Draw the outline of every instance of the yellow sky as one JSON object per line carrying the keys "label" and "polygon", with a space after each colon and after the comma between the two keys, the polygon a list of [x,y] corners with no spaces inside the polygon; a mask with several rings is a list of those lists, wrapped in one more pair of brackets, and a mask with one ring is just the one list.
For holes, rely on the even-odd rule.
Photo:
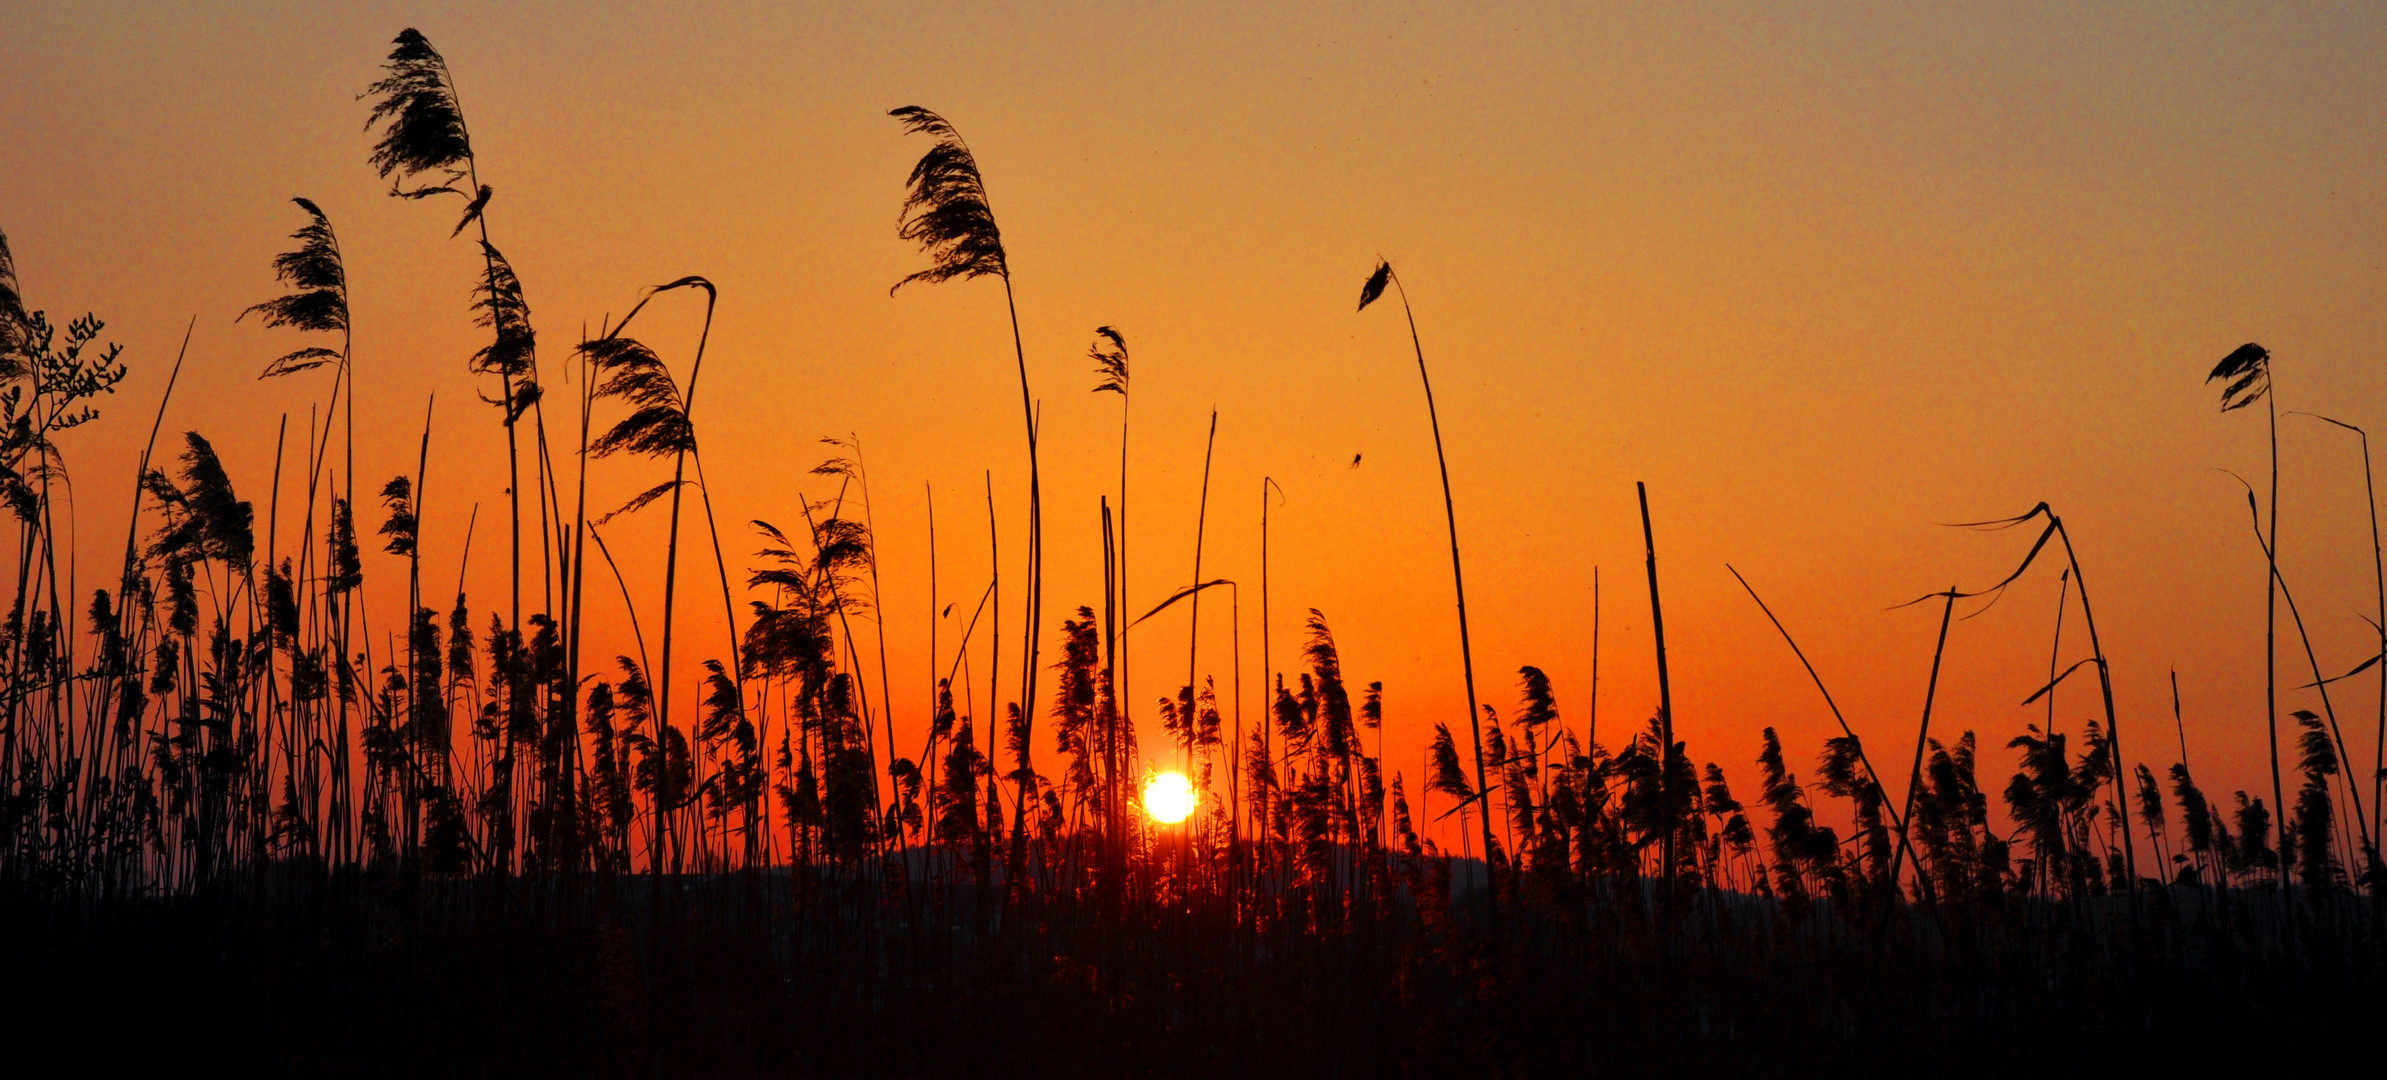
{"label": "yellow sky", "polygon": [[[2217,414],[2204,369],[2250,338],[2278,354],[2280,406],[2380,424],[2383,16],[2375,9],[1886,5],[1609,11],[1582,4],[1468,13],[1370,3],[1263,16],[1188,7],[880,6],[854,11],[407,5],[14,9],[0,38],[0,214],[33,307],[102,314],[135,369],[103,421],[69,438],[83,536],[121,536],[132,463],[187,319],[198,316],[189,365],[166,424],[211,436],[264,518],[278,420],[303,433],[322,379],[253,380],[291,338],[232,316],[273,291],[269,262],[311,196],[339,228],[355,294],[363,483],[410,470],[427,395],[437,394],[425,548],[434,581],[455,573],[470,507],[481,509],[468,578],[476,609],[502,599],[503,436],[463,364],[480,339],[464,307],[476,261],[445,208],[390,200],[365,164],[362,91],[399,27],[422,27],[454,67],[492,205],[491,234],[523,275],[548,359],[650,285],[700,272],[723,290],[696,418],[736,572],[750,517],[793,523],[828,434],[858,434],[873,478],[898,726],[917,729],[929,680],[926,495],[937,499],[939,600],[974,599],[987,583],[985,473],[992,469],[1010,585],[1017,583],[1025,484],[1017,383],[998,283],[886,288],[923,262],[893,234],[905,171],[922,148],[883,113],[917,103],[953,119],[978,153],[1010,253],[1031,380],[1044,408],[1049,622],[1101,595],[1096,499],[1116,489],[1118,399],[1090,394],[1093,327],[1118,325],[1135,350],[1131,600],[1144,608],[1188,580],[1204,428],[1220,413],[1204,573],[1257,585],[1261,477],[1285,489],[1271,520],[1273,645],[1289,663],[1305,608],[1327,614],[1354,679],[1386,682],[1392,768],[1414,777],[1423,728],[1463,714],[1441,506],[1425,412],[1398,310],[1351,310],[1379,253],[1409,285],[1441,409],[1486,701],[1509,710],[1520,663],[1547,668],[1578,731],[1589,689],[1593,567],[1602,580],[1600,724],[1610,734],[1651,715],[1656,693],[1633,481],[1651,486],[1681,733],[1753,795],[1758,729],[1778,725],[1802,774],[1831,726],[1805,677],[1724,568],[1737,565],[1791,624],[1871,747],[1904,770],[1937,614],[1893,603],[2001,576],[2030,538],[1939,528],[2052,503],[2074,530],[2110,656],[2131,759],[2176,759],[2166,672],[2178,667],[2192,756],[2209,789],[2262,791],[2262,566],[2231,471],[2266,467],[2259,416]],[[2369,656],[2372,547],[2352,437],[2284,418],[2282,563],[2329,668]],[[2050,566],[1952,636],[1937,724],[1999,745],[2042,712],[2016,706],[2045,676],[2057,585]],[[1185,627],[1170,615],[1136,631],[1137,698],[1182,679]],[[659,512],[613,540],[645,620],[657,617]],[[720,652],[719,600],[700,561],[679,631],[700,657]],[[2335,700],[2367,761],[2376,686],[2356,680]],[[615,501],[659,479],[650,464],[606,461],[591,486]],[[685,302],[662,311],[648,339],[683,363],[695,328]],[[1257,594],[1243,594],[1246,699],[1259,703]],[[1204,654],[1228,654],[1223,596],[1205,606]],[[2085,684],[2056,705],[2068,731],[2097,708]],[[2290,628],[2280,650],[2284,684],[2310,682]],[[81,577],[107,575],[110,543],[88,542]],[[2002,786],[2011,755],[1991,750],[1983,785]]]}

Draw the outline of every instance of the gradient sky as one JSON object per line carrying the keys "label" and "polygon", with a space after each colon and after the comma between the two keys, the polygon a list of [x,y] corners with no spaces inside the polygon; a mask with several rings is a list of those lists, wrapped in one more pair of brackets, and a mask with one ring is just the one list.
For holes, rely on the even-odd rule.
{"label": "gradient sky", "polygon": [[[393,201],[365,164],[362,92],[400,27],[424,29],[454,67],[491,204],[491,234],[523,275],[548,360],[652,284],[700,272],[723,290],[696,417],[734,566],[755,545],[744,520],[797,521],[827,434],[860,436],[871,474],[898,727],[918,731],[929,685],[926,496],[936,497],[939,601],[963,599],[940,647],[987,583],[985,472],[992,469],[1010,585],[1017,585],[1026,483],[1016,377],[999,283],[887,288],[924,261],[893,233],[906,169],[924,147],[883,114],[916,103],[953,119],[978,153],[1011,257],[1031,380],[1044,408],[1049,624],[1101,595],[1096,498],[1115,489],[1119,401],[1090,393],[1093,327],[1118,325],[1135,349],[1131,585],[1139,609],[1188,581],[1207,414],[1220,414],[1204,574],[1241,580],[1246,700],[1259,703],[1258,524],[1263,475],[1286,492],[1272,514],[1272,645],[1291,662],[1304,609],[1326,613],[1354,679],[1386,682],[1390,768],[1414,777],[1426,729],[1464,714],[1445,540],[1426,413],[1398,310],[1352,308],[1379,253],[1402,271],[1437,384],[1486,702],[1510,711],[1520,663],[1547,668],[1578,732],[1590,694],[1594,567],[1600,575],[1602,741],[1652,715],[1656,694],[1634,480],[1650,485],[1681,734],[1753,796],[1759,729],[1778,726],[1802,775],[1833,726],[1801,670],[1724,568],[1735,564],[1790,624],[1886,770],[1903,770],[1928,672],[1937,611],[1892,604],[2002,577],[2031,537],[1942,528],[2051,502],[2073,530],[2114,672],[2127,756],[2162,767],[2178,757],[2166,673],[2178,668],[2190,755],[2209,791],[2264,793],[2263,566],[2232,469],[2254,479],[2267,465],[2259,413],[2218,414],[2205,369],[2247,339],[2275,350],[2281,407],[2380,424],[2387,15],[2374,6],[1699,5],[1646,13],[1572,4],[1475,12],[1377,2],[1258,15],[1212,6],[871,5],[855,12],[566,5],[8,6],[0,25],[0,215],[32,307],[102,315],[135,371],[99,422],[67,438],[83,536],[121,536],[132,467],[186,323],[197,316],[189,363],[165,423],[213,438],[263,520],[280,418],[295,448],[326,378],[254,379],[294,338],[232,317],[275,291],[269,264],[310,196],[339,228],[354,291],[363,483],[410,470],[427,395],[437,395],[425,551],[431,581],[456,572],[468,512],[481,508],[467,580],[477,609],[503,600],[503,435],[463,364],[482,339],[464,306],[478,261],[445,207]],[[2282,564],[2328,669],[2375,652],[2371,532],[2353,436],[2284,416]],[[1981,732],[1986,788],[2013,771],[2005,740],[2045,714],[2017,704],[2044,680],[2058,583],[2047,565],[1952,635],[1934,730]],[[1182,680],[1186,627],[1174,613],[1136,630],[1136,698]],[[660,510],[613,541],[650,633],[659,604]],[[723,651],[710,573],[695,576],[679,632],[699,657]],[[2334,697],[2359,760],[2369,760],[2377,684],[2354,680]],[[591,487],[614,500],[660,479],[651,463],[601,462]],[[684,365],[695,312],[678,301],[643,336]],[[1232,678],[1223,595],[1204,607],[1204,669]],[[2086,682],[2056,701],[2066,731],[2099,709]],[[2283,611],[2282,685],[2312,681]],[[84,543],[84,581],[113,572],[110,541]],[[2063,662],[2086,655],[2074,610]],[[591,602],[621,640],[619,602]]]}

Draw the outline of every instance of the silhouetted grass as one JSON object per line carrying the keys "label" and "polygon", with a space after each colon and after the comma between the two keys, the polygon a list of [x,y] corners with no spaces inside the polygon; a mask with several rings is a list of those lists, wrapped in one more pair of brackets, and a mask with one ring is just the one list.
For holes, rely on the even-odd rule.
{"label": "silhouetted grass", "polygon": [[[1641,505],[1661,694],[1656,713],[1606,746],[1589,718],[1579,739],[1543,671],[1523,664],[1511,719],[1477,699],[1447,462],[1442,464],[1473,762],[1445,720],[1402,713],[1399,685],[1362,679],[1315,608],[1289,670],[1270,655],[1266,478],[1260,572],[1265,707],[1246,732],[1236,684],[1231,735],[1200,653],[1159,713],[1205,803],[1184,825],[1162,826],[1133,804],[1136,714],[1126,691],[1126,411],[1117,518],[1103,510],[1106,596],[1061,621],[1050,697],[1037,697],[1044,573],[1037,413],[1012,312],[1030,460],[1021,666],[1004,695],[999,572],[943,655],[932,575],[931,704],[917,757],[897,746],[873,512],[858,438],[812,474],[836,492],[762,522],[742,595],[730,579],[692,411],[718,291],[699,276],[667,283],[574,350],[580,434],[567,455],[549,447],[524,285],[486,237],[488,206],[445,60],[409,29],[372,87],[373,167],[403,198],[461,197],[484,254],[472,308],[492,338],[469,365],[495,385],[516,490],[528,417],[537,559],[522,552],[523,499],[511,489],[510,609],[478,628],[461,589],[445,617],[425,600],[423,536],[440,444],[428,411],[412,469],[380,487],[383,550],[408,560],[402,631],[374,633],[357,533],[347,281],[337,236],[317,204],[272,267],[287,292],[246,311],[307,336],[264,369],[272,377],[331,367],[325,407],[304,432],[305,508],[285,521],[278,454],[264,522],[203,434],[185,432],[170,470],[142,454],[122,574],[86,598],[60,572],[71,531],[56,435],[93,420],[127,370],[90,315],[59,328],[28,306],[0,238],[0,502],[18,537],[13,598],[0,637],[0,968],[35,995],[9,1012],[20,1050],[76,1050],[106,1070],[238,1068],[288,1075],[1915,1075],[2197,1067],[2350,1048],[2384,1000],[2376,824],[2314,655],[2323,712],[2297,711],[2298,798],[2210,800],[2190,775],[2184,717],[2172,764],[2126,759],[2079,553],[2047,505],[1991,526],[2047,523],[2017,567],[1988,590],[1947,590],[1911,767],[1894,795],[1844,720],[1804,782],[1773,728],[1764,730],[1753,803],[1675,737],[1650,509]],[[2003,743],[2016,769],[2000,787],[1973,731],[1935,735],[1933,706],[1959,600],[1998,594],[2061,540],[2062,613],[2077,598],[2091,655],[2050,673],[2041,695],[2093,664],[2106,708],[2077,737],[2034,725]],[[931,258],[908,282],[1009,275],[976,160],[943,118],[915,107],[894,115],[935,142],[912,173],[898,232]],[[730,630],[687,701],[674,692],[681,508],[688,487],[699,491]],[[646,621],[600,529],[659,502],[669,510],[661,558],[660,622]],[[701,288],[706,320],[684,376],[628,331],[649,300]],[[587,542],[620,588],[636,655],[583,659]],[[2268,353],[2249,345],[2216,370],[2228,409],[2268,397]],[[589,471],[645,462],[657,475],[612,513],[588,514]],[[1434,732],[1423,776],[1386,769],[1384,725]],[[1239,587],[1202,576],[1208,457],[1193,577],[1143,618],[1225,585],[1239,653]],[[1125,338],[1103,327],[1093,353],[1106,389],[1128,394]],[[2257,531],[2275,595],[2303,625],[2275,563],[2276,521]],[[871,702],[857,617],[877,627],[878,702]],[[1750,587],[1837,719],[1823,678]],[[1362,309],[1399,283],[1386,262],[1363,285]],[[1440,849],[1431,824],[1457,814],[1460,854]],[[335,410],[348,463],[330,469]]]}

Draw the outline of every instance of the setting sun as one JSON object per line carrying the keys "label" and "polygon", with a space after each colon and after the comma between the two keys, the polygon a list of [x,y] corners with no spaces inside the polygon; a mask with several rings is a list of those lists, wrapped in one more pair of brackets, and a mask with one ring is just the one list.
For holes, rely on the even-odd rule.
{"label": "setting sun", "polygon": [[1165,824],[1176,824],[1185,820],[1197,806],[1198,799],[1188,779],[1181,773],[1172,771],[1158,774],[1147,783],[1143,796],[1143,807],[1152,818]]}

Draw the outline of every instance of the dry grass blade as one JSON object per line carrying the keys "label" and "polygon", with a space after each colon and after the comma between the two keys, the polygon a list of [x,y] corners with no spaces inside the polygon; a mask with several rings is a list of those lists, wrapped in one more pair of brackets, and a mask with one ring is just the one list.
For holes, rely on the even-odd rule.
{"label": "dry grass blade", "polygon": [[2341,675],[2297,686],[2296,689],[2312,689],[2344,680],[2378,665],[2383,658],[2379,655],[2374,654]]}
{"label": "dry grass blade", "polygon": [[1216,586],[1231,586],[1235,583],[1226,579],[1215,579],[1181,589],[1129,624],[1131,627],[1151,618],[1179,602],[1187,599],[1200,592]]}
{"label": "dry grass blade", "polygon": [[455,226],[451,229],[451,239],[461,234],[464,229],[481,219],[493,195],[493,189],[490,185],[482,184]]}
{"label": "dry grass blade", "polygon": [[2066,668],[2046,684],[2035,691],[2019,704],[2028,706],[2056,689],[2071,674],[2081,668],[2097,663],[2097,657],[2085,658]]}
{"label": "dry grass blade", "polygon": [[[1886,807],[1889,801],[1880,776],[1862,750],[1862,745],[1815,668],[1785,626],[1737,569],[1727,564],[1727,569],[1744,588],[1785,641],[1810,677],[1842,732],[1856,748],[1859,763],[1863,766]],[[1894,826],[1904,831],[1904,820],[1892,809]]]}

